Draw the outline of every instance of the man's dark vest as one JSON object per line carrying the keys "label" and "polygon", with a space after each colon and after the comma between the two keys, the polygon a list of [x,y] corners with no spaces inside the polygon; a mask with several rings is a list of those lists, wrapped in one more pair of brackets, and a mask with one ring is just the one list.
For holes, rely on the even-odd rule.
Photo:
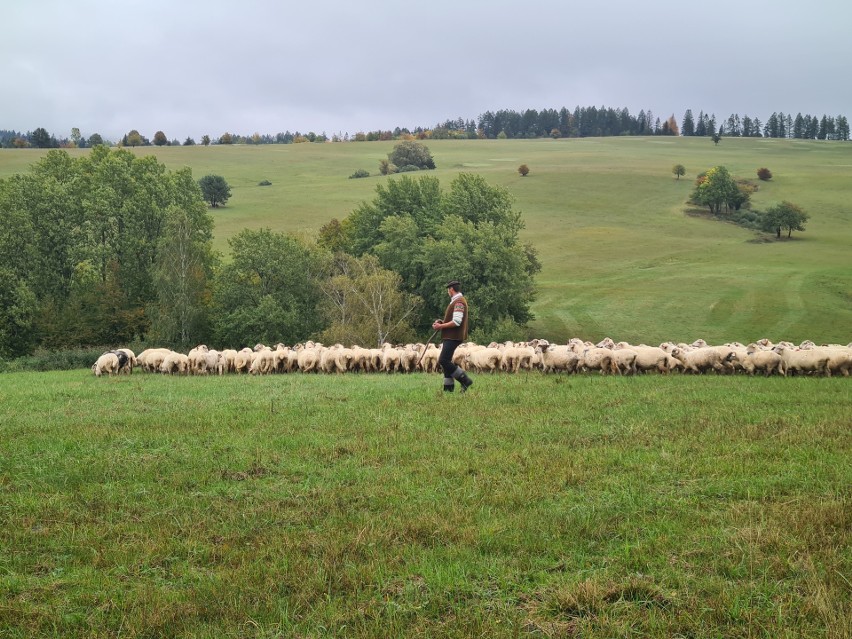
{"label": "man's dark vest", "polygon": [[467,339],[468,333],[468,307],[466,299],[463,296],[450,302],[445,312],[443,323],[452,322],[454,312],[459,311],[463,312],[462,324],[459,327],[454,325],[450,328],[442,329],[441,338],[448,340],[456,340],[463,341]]}

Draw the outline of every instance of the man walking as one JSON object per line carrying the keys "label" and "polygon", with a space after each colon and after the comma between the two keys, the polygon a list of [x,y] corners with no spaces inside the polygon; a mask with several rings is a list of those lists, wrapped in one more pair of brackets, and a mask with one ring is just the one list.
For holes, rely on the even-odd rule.
{"label": "man walking", "polygon": [[454,280],[447,283],[447,292],[451,299],[444,315],[443,321],[437,319],[431,327],[435,330],[441,330],[442,347],[438,362],[444,371],[443,391],[453,393],[456,379],[460,384],[463,393],[474,383],[464,370],[452,362],[453,355],[458,346],[467,338],[468,330],[468,304],[461,292],[461,286],[458,281]]}

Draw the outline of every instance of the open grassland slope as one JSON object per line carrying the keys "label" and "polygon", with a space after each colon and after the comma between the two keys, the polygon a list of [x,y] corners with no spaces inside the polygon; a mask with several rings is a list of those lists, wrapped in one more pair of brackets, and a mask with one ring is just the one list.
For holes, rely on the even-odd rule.
{"label": "open grassland slope", "polygon": [[11,639],[36,636],[375,637],[616,637],[850,637],[852,614],[852,491],[849,380],[807,378],[542,376],[538,374],[480,376],[474,392],[443,397],[438,376],[165,377],[149,375],[104,379],[77,372],[3,374],[0,398],[0,634]]}
{"label": "open grassland slope", "polygon": [[[546,140],[427,141],[439,168],[433,172],[445,186],[461,171],[475,172],[511,190],[527,224],[522,237],[537,247],[542,264],[532,333],[559,342],[575,335],[595,342],[606,336],[633,342],[691,341],[699,337],[711,342],[748,341],[764,337],[777,340],[830,342],[847,339],[852,320],[852,206],[848,197],[852,174],[852,144],[836,142],[724,138],[717,147],[707,138],[634,138]],[[215,209],[217,249],[227,252],[227,238],[245,227],[263,227],[309,235],[332,218],[344,218],[359,202],[373,198],[376,183],[392,178],[347,179],[359,167],[377,175],[379,162],[393,149],[393,142],[372,143],[142,148],[137,153],[154,154],[171,168],[190,165],[196,178],[211,173],[223,175],[234,192],[226,208]],[[800,205],[812,216],[805,233],[795,233],[790,241],[756,242],[756,233],[691,212],[685,204],[697,173],[724,164],[735,177],[755,180],[757,168],[768,167],[775,176],[752,196],[758,211],[786,199]],[[23,170],[44,152],[34,151],[1,151],[0,176]],[[673,164],[684,164],[688,174],[678,181],[671,172]],[[531,174],[522,178],[516,171],[521,163],[529,165]]]}

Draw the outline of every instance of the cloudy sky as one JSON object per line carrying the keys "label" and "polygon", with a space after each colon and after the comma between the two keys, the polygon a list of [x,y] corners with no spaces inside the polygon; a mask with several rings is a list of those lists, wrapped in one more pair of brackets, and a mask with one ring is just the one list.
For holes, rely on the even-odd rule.
{"label": "cloudy sky", "polygon": [[679,123],[686,108],[715,114],[720,121],[735,113],[765,119],[774,111],[852,116],[852,4],[846,0],[720,0],[708,2],[653,0],[428,0],[3,0],[2,12],[4,27],[0,45],[0,128],[26,132],[42,126],[57,137],[68,137],[73,126],[114,140],[134,128],[150,139],[158,129],[175,138],[292,131],[338,133],[433,125],[454,118],[475,119],[486,110],[590,106],[627,107],[634,115],[644,108],[662,119],[673,113]]}

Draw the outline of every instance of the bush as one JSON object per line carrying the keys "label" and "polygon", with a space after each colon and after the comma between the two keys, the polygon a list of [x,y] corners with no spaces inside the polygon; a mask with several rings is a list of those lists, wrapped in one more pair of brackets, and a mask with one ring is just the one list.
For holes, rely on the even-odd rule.
{"label": "bush", "polygon": [[368,170],[362,169],[358,169],[349,176],[349,179],[353,179],[364,178],[371,176]]}
{"label": "bush", "polygon": [[417,171],[421,170],[419,169],[421,168],[415,165],[404,165],[406,166],[399,167],[398,170],[399,173]]}
{"label": "bush", "polygon": [[523,164],[518,167],[518,173],[519,173],[521,177],[523,177],[527,176],[529,172],[529,167],[525,164]]}
{"label": "bush", "polygon": [[480,344],[487,344],[493,341],[501,343],[507,341],[527,341],[530,337],[530,329],[525,325],[519,324],[509,317],[505,317],[489,322],[483,322],[483,326],[477,326],[470,334],[470,340]]}
{"label": "bush", "polygon": [[269,186],[273,184],[271,182],[267,180],[264,180],[260,182],[259,181],[258,186]]}
{"label": "bush", "polygon": [[[68,350],[37,350],[34,354],[14,359],[0,359],[0,372],[11,372],[30,371],[41,372],[57,370],[89,369],[101,354],[113,349],[106,347],[93,347]],[[134,350],[138,354],[142,350]]]}
{"label": "bush", "polygon": [[757,174],[760,180],[767,181],[772,178],[772,172],[766,167],[758,169]]}
{"label": "bush", "polygon": [[396,173],[398,172],[397,166],[387,160],[380,160],[380,173],[383,175],[388,175]]}

